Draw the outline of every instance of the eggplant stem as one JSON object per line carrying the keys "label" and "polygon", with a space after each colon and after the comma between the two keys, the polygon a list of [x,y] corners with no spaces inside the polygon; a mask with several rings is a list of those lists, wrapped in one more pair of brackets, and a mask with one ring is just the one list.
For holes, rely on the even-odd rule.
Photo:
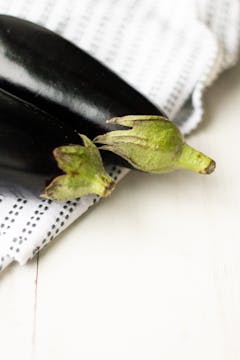
{"label": "eggplant stem", "polygon": [[178,169],[184,169],[203,174],[209,174],[213,172],[216,166],[215,161],[197,150],[186,144],[181,133],[174,123],[170,121],[166,118],[161,116],[141,115],[132,115],[128,116],[118,117],[108,120],[107,123],[116,124],[128,127],[128,129],[111,131],[96,137],[93,142],[101,144],[100,149],[110,151],[125,159],[135,168],[142,171],[153,173],[160,173],[167,172]]}
{"label": "eggplant stem", "polygon": [[85,146],[77,145],[70,145],[59,147],[53,150],[53,154],[58,164],[58,167],[66,173],[57,177],[45,188],[45,189],[41,197],[59,201],[69,200],[90,194],[96,194],[102,197],[109,196],[115,187],[115,182],[107,173],[104,168],[99,150],[93,142],[84,135],[80,135]]}
{"label": "eggplant stem", "polygon": [[204,154],[196,150],[190,146],[186,144],[184,144],[181,155],[178,161],[178,164],[179,168],[183,169],[188,170],[202,174],[211,174],[215,169],[216,165],[215,161],[210,158]]}
{"label": "eggplant stem", "polygon": [[[176,126],[169,120],[161,116],[142,116],[134,115],[110,119],[107,123],[118,124],[129,128],[125,130],[115,130],[98,136],[92,141],[84,135],[80,134],[84,145],[71,145],[59,147],[53,150],[53,154],[58,164],[59,168],[63,170],[65,174],[57,177],[47,186],[44,192],[41,196],[45,198],[61,201],[73,199],[85,195],[94,193],[102,197],[109,196],[115,187],[115,183],[111,177],[105,171],[99,149],[111,151],[128,161],[135,168],[146,172],[159,173],[167,172],[178,169],[184,169],[203,174],[209,174],[214,171],[216,164],[212,159],[185,143],[182,135]],[[103,144],[99,148],[92,142]]]}

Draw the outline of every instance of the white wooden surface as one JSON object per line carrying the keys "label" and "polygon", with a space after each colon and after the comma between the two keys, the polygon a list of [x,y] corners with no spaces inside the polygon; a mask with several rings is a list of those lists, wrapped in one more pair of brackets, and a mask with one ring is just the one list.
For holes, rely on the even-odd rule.
{"label": "white wooden surface", "polygon": [[213,156],[217,162],[217,172],[210,177],[181,172],[158,176],[133,172],[124,179],[110,198],[102,202],[78,221],[34,261],[24,267],[13,265],[0,275],[0,358],[7,360],[18,358],[26,360],[32,359],[131,360],[154,359],[175,360],[240,360],[240,352],[240,190],[240,65],[222,76],[206,95],[207,108],[204,123],[189,139],[190,143]]}

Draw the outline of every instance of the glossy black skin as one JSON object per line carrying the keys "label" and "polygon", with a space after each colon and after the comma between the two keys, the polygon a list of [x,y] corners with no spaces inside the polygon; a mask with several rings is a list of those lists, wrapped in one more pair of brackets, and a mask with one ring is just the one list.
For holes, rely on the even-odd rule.
{"label": "glossy black skin", "polygon": [[[107,125],[105,121],[113,117],[134,114],[164,115],[161,111],[106,67],[82,50],[53,32],[33,23],[12,16],[0,15],[0,88],[17,97],[21,100],[11,110],[10,99],[7,108],[8,113],[5,115],[7,99],[1,93],[0,100],[0,137],[5,124],[13,117],[11,134],[17,141],[16,148],[7,143],[12,142],[10,136],[0,146],[1,155],[0,172],[0,186],[6,171],[16,175],[15,182],[25,183],[25,187],[35,188],[39,191],[36,180],[33,185],[29,179],[33,176],[46,182],[46,173],[50,178],[56,171],[51,152],[54,147],[78,141],[75,137],[74,130],[84,134],[92,139],[99,134],[118,129],[120,126]],[[105,164],[111,163],[131,167],[127,162],[110,152],[102,152]],[[22,145],[22,140],[18,139],[17,133],[21,131],[21,137],[29,136],[26,144]],[[72,131],[73,137],[64,137],[63,123],[66,128],[66,134]],[[24,146],[16,159],[15,149],[19,147]],[[43,153],[39,154],[38,144],[41,143]],[[42,109],[46,114],[41,117],[38,109]],[[7,158],[8,170],[2,166]],[[27,113],[28,104],[33,104],[32,108]],[[56,120],[52,120],[51,115],[59,120],[59,125]],[[18,161],[21,168],[21,175],[17,165]],[[40,133],[45,128],[46,134]],[[35,161],[37,165],[37,175],[36,170]],[[37,161],[39,155],[41,160]],[[31,144],[31,135],[33,139]],[[26,151],[31,148],[30,152]]]}
{"label": "glossy black skin", "polygon": [[39,195],[52,178],[61,173],[57,166],[52,154],[53,149],[58,146],[70,144],[81,144],[81,140],[77,132],[70,127],[55,118],[33,106],[25,103],[5,92],[0,90],[0,186],[6,186],[11,187],[15,185],[25,188],[34,193]]}
{"label": "glossy black skin", "polygon": [[116,126],[106,125],[105,121],[113,117],[134,114],[140,114],[161,115],[160,111],[144,97],[126,83],[118,76],[88,54],[53,32],[30,22],[10,16],[0,15],[0,87],[41,108],[73,126],[79,131],[92,138],[111,129],[116,129]]}

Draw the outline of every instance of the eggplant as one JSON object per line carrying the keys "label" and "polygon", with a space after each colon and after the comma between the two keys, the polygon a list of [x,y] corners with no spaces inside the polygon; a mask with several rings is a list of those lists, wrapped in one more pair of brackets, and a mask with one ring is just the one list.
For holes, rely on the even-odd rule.
{"label": "eggplant", "polygon": [[20,190],[23,188],[35,195],[58,200],[68,200],[79,197],[86,194],[95,193],[101,196],[107,196],[113,191],[115,184],[113,180],[106,172],[103,166],[102,159],[96,146],[84,135],[78,134],[78,132],[71,127],[31,104],[24,102],[20,99],[0,89],[0,107],[1,111],[0,126],[0,187],[7,189],[13,188]]}
{"label": "eggplant", "polygon": [[38,195],[53,178],[61,173],[52,154],[54,148],[66,144],[81,144],[81,140],[77,132],[70,127],[41,110],[29,104],[25,103],[8,93],[0,89],[0,109],[1,113],[0,118],[0,186],[9,187],[16,185],[25,188]]}
{"label": "eggplant", "polygon": [[53,115],[64,122],[72,126],[79,132],[83,133],[92,139],[96,136],[119,127],[106,124],[106,120],[116,117],[132,114],[142,115],[147,114],[165,116],[165,114],[113,72],[87,53],[53,32],[39,25],[12,16],[0,15],[0,88],[7,91]]}
{"label": "eggplant", "polygon": [[[162,114],[157,108],[111,71],[85,52],[53,32],[43,27],[25,20],[11,16],[0,15],[0,109],[1,113],[0,128],[1,143],[0,148],[0,185],[9,187],[13,185],[21,186],[38,195],[60,171],[52,154],[54,148],[65,145],[82,143],[77,132],[84,134],[91,138],[116,128],[106,123],[107,119],[114,116],[132,113],[149,113]],[[129,167],[133,167],[120,157],[110,153],[104,152],[104,161],[105,165],[112,163]]]}
{"label": "eggplant", "polygon": [[90,193],[106,196],[110,194],[114,187],[114,182],[105,171],[98,148],[91,140],[102,145],[100,149],[106,150],[103,156],[104,164],[112,163],[150,172],[163,172],[181,168],[203,173],[211,173],[215,167],[215,162],[187,145],[175,125],[169,121],[163,112],[101,63],[85,52],[53,32],[31,22],[10,16],[0,15],[0,109],[1,113],[0,124],[0,185],[15,184],[23,186],[39,195],[45,187],[44,197],[59,200],[66,200]]}

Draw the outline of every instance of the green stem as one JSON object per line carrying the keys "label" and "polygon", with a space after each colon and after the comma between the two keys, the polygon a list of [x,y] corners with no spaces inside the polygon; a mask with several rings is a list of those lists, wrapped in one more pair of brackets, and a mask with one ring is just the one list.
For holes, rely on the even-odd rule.
{"label": "green stem", "polygon": [[183,146],[182,152],[180,158],[178,159],[177,166],[178,168],[188,170],[202,174],[211,174],[214,170],[216,166],[216,162],[204,154],[196,150],[187,144],[185,143]]}

